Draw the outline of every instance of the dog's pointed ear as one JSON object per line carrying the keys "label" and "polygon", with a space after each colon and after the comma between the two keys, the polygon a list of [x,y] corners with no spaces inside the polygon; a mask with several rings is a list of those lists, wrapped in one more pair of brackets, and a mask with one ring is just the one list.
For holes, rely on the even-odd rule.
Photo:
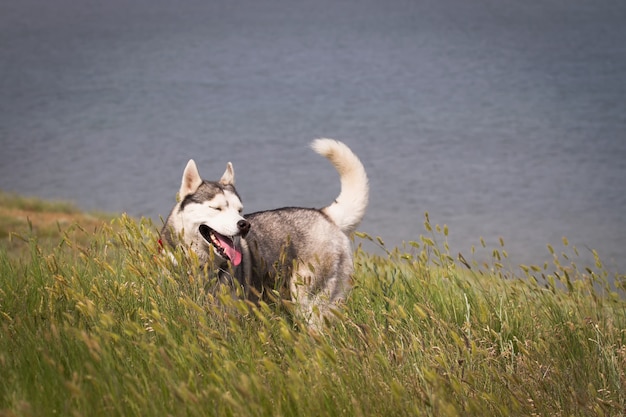
{"label": "dog's pointed ear", "polygon": [[197,168],[195,163],[192,158],[187,164],[183,174],[180,191],[179,192],[179,198],[182,199],[186,196],[195,192],[202,183],[202,180],[200,176]]}
{"label": "dog's pointed ear", "polygon": [[231,162],[228,162],[227,165],[226,170],[220,180],[219,183],[223,185],[230,185],[234,186],[235,184],[234,170],[233,166]]}

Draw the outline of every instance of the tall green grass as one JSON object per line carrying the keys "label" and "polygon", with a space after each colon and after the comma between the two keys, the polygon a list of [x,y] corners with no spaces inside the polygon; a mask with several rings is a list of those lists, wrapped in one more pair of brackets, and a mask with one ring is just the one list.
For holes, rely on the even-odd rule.
{"label": "tall green grass", "polygon": [[178,266],[160,254],[154,227],[148,220],[137,221],[124,216],[92,233],[73,228],[51,249],[41,249],[36,236],[25,236],[30,255],[16,259],[0,246],[0,415],[35,416],[70,415],[99,416],[213,415],[226,416],[393,416],[622,415],[626,413],[626,310],[624,276],[610,277],[600,263],[582,269],[555,251],[553,264],[508,270],[503,266],[504,248],[495,249],[493,259],[488,265],[450,254],[446,243],[447,229],[425,223],[428,234],[402,248],[392,249],[384,257],[356,250],[354,288],[346,304],[320,333],[309,332],[279,304],[253,307],[224,290],[213,294],[205,291],[213,271],[200,271],[193,262],[178,255]]}

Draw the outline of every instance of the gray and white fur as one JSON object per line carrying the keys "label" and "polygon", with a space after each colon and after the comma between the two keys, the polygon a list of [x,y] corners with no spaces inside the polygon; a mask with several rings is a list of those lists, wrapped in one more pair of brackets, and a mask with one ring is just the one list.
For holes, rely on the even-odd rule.
{"label": "gray and white fur", "polygon": [[268,294],[269,290],[277,290],[282,297],[293,302],[297,313],[313,327],[319,327],[323,318],[344,299],[351,286],[351,275],[353,271],[352,249],[349,237],[363,218],[368,203],[369,189],[366,172],[358,157],[343,143],[330,139],[317,139],[310,144],[316,152],[330,160],[340,174],[341,190],[336,200],[323,209],[289,207],[258,212],[242,216],[241,200],[235,189],[234,172],[231,162],[218,182],[203,181],[192,159],[184,170],[178,202],[168,217],[162,231],[162,239],[172,247],[182,242],[185,248],[193,250],[202,264],[213,258],[226,271],[229,261],[239,282],[243,285],[246,295],[252,302]]}

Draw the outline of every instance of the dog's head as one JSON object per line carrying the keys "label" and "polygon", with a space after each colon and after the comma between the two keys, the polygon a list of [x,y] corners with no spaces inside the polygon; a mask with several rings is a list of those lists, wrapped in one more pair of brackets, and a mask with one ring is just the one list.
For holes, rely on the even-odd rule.
{"label": "dog's head", "polygon": [[250,228],[250,224],[242,215],[243,206],[241,200],[234,187],[234,172],[232,164],[228,162],[226,170],[220,180],[216,182],[202,180],[194,161],[190,159],[184,171],[179,194],[180,201],[174,211],[177,232],[183,231],[185,241],[196,254],[202,263],[209,261],[211,249],[216,256],[237,266],[242,261],[242,255],[236,241],[237,237],[245,237]]}

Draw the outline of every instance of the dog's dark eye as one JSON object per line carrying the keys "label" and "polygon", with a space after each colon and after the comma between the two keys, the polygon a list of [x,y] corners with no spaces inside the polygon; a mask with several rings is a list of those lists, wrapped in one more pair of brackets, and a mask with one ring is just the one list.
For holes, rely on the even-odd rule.
{"label": "dog's dark eye", "polygon": [[220,207],[212,207],[210,206],[211,209],[218,211],[222,211],[222,208]]}

